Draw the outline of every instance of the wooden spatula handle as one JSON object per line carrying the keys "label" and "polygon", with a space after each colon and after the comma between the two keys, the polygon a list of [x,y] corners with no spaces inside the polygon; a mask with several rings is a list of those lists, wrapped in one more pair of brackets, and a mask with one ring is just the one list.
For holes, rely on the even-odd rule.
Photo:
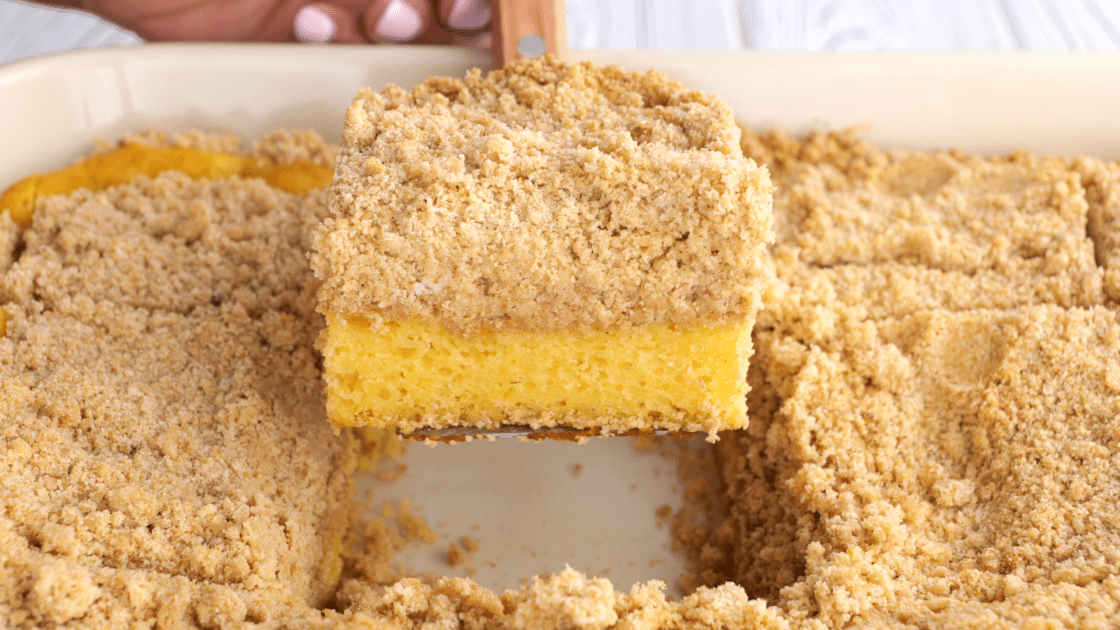
{"label": "wooden spatula handle", "polygon": [[495,68],[499,68],[520,58],[537,56],[549,53],[565,58],[567,51],[565,0],[491,0],[493,15],[492,28],[494,63]]}

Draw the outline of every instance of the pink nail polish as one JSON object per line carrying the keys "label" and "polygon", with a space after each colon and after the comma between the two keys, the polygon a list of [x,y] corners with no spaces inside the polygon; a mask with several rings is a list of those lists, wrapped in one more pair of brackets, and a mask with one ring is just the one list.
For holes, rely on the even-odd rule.
{"label": "pink nail polish", "polygon": [[470,30],[481,28],[489,22],[491,17],[491,10],[487,0],[455,0],[447,21],[450,26],[457,29]]}
{"label": "pink nail polish", "polygon": [[326,43],[331,41],[337,32],[337,27],[331,16],[321,9],[312,5],[307,5],[300,9],[296,16],[294,24],[294,31],[296,38],[300,41],[308,43]]}
{"label": "pink nail polish", "polygon": [[402,0],[391,0],[377,24],[375,32],[378,37],[386,40],[402,42],[411,40],[420,34],[423,24],[420,14],[410,5]]}

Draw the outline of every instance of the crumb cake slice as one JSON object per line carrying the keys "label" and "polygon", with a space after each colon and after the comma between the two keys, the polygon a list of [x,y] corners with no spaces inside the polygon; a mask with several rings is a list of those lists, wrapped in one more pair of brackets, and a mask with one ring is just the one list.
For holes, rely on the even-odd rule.
{"label": "crumb cake slice", "polygon": [[329,199],[331,214],[318,231],[311,265],[323,283],[317,295],[328,325],[319,342],[324,355],[329,417],[335,425],[394,427],[404,433],[448,426],[492,427],[502,425],[557,426],[613,432],[646,428],[714,432],[743,426],[751,328],[771,273],[760,257],[771,232],[771,186],[766,171],[741,155],[740,135],[727,104],[658,75],[547,59],[527,61],[484,76],[475,70],[462,79],[431,78],[409,93],[398,88],[360,92],[347,114],[343,145]]}

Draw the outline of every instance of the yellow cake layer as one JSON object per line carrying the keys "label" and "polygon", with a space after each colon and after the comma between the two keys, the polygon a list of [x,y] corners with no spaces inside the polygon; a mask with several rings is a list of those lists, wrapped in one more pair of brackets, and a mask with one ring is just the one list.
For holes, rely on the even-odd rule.
{"label": "yellow cake layer", "polygon": [[605,332],[481,332],[465,338],[421,321],[385,321],[374,324],[363,317],[327,314],[327,328],[320,340],[324,356],[330,420],[338,426],[380,426],[410,432],[418,428],[457,425],[488,426],[513,422],[538,426],[600,427],[610,430],[657,428],[704,431],[741,428],[745,423],[746,368],[751,351],[750,322],[715,327],[656,325]]}

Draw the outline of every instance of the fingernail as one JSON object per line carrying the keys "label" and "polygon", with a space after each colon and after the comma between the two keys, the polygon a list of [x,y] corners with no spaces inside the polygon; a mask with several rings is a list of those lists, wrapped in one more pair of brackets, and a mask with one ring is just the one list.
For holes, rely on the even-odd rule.
{"label": "fingernail", "polygon": [[483,27],[490,21],[491,15],[489,4],[486,0],[455,0],[448,18],[448,24],[453,28],[465,30],[471,30]]}
{"label": "fingernail", "polygon": [[331,41],[336,33],[337,27],[331,16],[321,9],[312,5],[307,5],[300,9],[295,18],[294,27],[295,36],[300,41],[308,43],[326,43]]}
{"label": "fingernail", "polygon": [[402,0],[391,0],[377,24],[375,32],[379,38],[395,41],[408,41],[419,35],[423,25],[421,17],[417,10]]}

